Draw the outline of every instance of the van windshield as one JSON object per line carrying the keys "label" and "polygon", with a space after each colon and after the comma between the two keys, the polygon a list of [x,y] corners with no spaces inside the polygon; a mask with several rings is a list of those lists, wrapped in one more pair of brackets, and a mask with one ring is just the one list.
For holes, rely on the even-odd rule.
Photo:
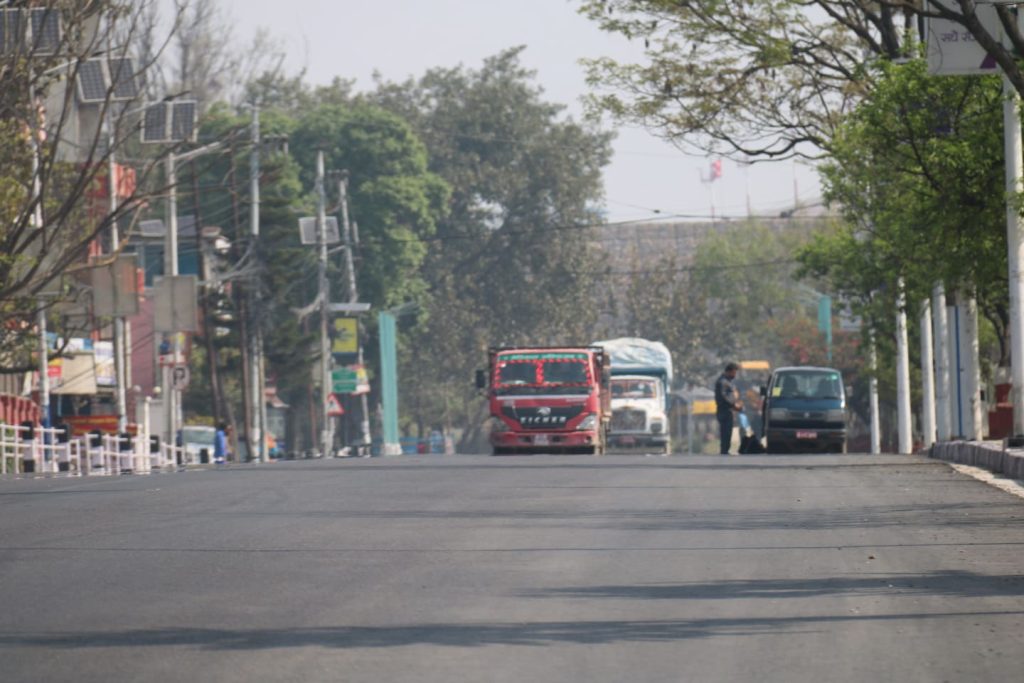
{"label": "van windshield", "polygon": [[841,376],[838,372],[829,370],[792,370],[777,373],[771,392],[771,398],[835,399],[841,399],[843,395],[842,381]]}

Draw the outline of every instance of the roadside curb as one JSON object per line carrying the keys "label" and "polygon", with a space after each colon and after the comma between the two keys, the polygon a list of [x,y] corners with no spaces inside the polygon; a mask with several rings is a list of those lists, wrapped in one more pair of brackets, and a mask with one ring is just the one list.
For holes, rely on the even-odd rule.
{"label": "roadside curb", "polygon": [[932,444],[928,452],[928,457],[945,461],[979,468],[1017,480],[1024,480],[1024,450],[1019,449],[1007,450],[1001,441],[977,442],[956,441]]}

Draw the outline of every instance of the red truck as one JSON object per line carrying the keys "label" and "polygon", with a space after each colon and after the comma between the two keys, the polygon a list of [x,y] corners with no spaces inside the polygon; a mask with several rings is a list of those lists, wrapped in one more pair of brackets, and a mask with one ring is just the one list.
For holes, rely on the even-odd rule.
{"label": "red truck", "polygon": [[601,346],[577,347],[546,347],[492,348],[489,352],[489,370],[477,372],[477,386],[488,391],[491,420],[490,439],[494,455],[521,453],[571,453],[604,454],[607,441],[607,430],[611,415],[610,398],[610,358]]}

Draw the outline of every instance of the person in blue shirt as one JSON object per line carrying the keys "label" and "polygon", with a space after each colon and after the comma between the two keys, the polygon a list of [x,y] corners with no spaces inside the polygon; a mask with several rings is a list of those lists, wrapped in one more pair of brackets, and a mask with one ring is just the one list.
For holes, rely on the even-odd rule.
{"label": "person in blue shirt", "polygon": [[218,426],[215,434],[214,453],[214,460],[216,464],[224,464],[229,453],[228,444],[228,432],[229,428],[225,423],[221,422]]}

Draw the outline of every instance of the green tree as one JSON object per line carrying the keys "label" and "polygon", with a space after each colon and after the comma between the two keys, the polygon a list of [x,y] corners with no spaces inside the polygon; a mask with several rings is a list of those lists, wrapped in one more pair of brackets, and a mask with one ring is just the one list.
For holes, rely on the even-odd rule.
{"label": "green tree", "polygon": [[948,289],[976,290],[981,311],[997,330],[1005,331],[1008,319],[1006,277],[1005,208],[1001,130],[1002,97],[998,80],[993,77],[962,79],[928,77],[922,59],[904,65],[878,64],[873,95],[861,104],[838,131],[834,139],[832,160],[822,166],[826,198],[841,206],[848,224],[835,234],[819,236],[801,255],[805,272],[828,277],[835,289],[854,302],[877,325],[887,325],[896,295],[897,277],[903,278],[910,303],[927,299],[935,282],[945,282]]}
{"label": "green tree", "polygon": [[324,150],[326,168],[347,172],[350,214],[359,227],[361,264],[357,269],[360,299],[384,308],[422,297],[426,285],[420,275],[420,267],[426,254],[426,242],[435,232],[438,219],[445,212],[449,186],[427,168],[427,151],[410,126],[399,117],[380,108],[365,103],[351,102],[347,104],[322,103],[297,121],[290,140],[291,150],[301,168],[303,184],[309,188],[313,184],[317,151]]}
{"label": "green tree", "polygon": [[[0,372],[19,373],[36,367],[30,355],[38,347],[37,314],[45,309],[49,330],[65,338],[86,333],[82,325],[71,325],[65,312],[80,320],[85,317],[83,291],[73,273],[85,278],[90,251],[98,247],[109,256],[109,236],[116,228],[123,240],[130,231],[135,212],[155,197],[149,181],[159,158],[146,156],[133,162],[137,184],[124,183],[118,209],[110,212],[107,197],[107,163],[112,155],[123,155],[137,133],[135,114],[130,113],[139,103],[115,97],[113,90],[97,93],[92,103],[79,102],[76,86],[89,59],[100,53],[107,60],[128,56],[138,36],[139,16],[151,2],[144,0],[132,5],[108,1],[53,3],[5,3],[5,49],[0,56],[0,316],[5,321],[0,332]],[[28,30],[31,12],[38,12],[61,31],[36,34]],[[134,78],[141,78],[149,64],[137,64]],[[105,119],[112,128],[111,137],[96,122]],[[109,48],[111,38],[118,47]]]}
{"label": "green tree", "polygon": [[[920,0],[742,0],[583,0],[580,11],[605,30],[643,44],[643,56],[634,62],[619,62],[606,57],[588,60],[589,79],[596,91],[591,101],[595,111],[606,112],[626,122],[640,124],[680,145],[745,157],[782,158],[798,154],[816,156],[831,149],[833,134],[847,112],[874,89],[871,63],[917,57],[924,17],[940,17],[961,24],[993,57],[1020,93],[1024,93],[1024,71],[1014,55],[1024,52],[1024,34],[1016,29],[1014,10],[1007,4],[987,5],[970,0],[943,0],[926,4]],[[1013,47],[1003,46],[993,32],[1001,19]],[[1000,19],[983,23],[978,14],[1000,14]]]}
{"label": "green tree", "polygon": [[[383,83],[368,98],[409,121],[429,149],[431,169],[452,187],[448,214],[439,224],[422,271],[433,295],[423,310],[421,325],[401,336],[406,340],[402,355],[402,376],[419,377],[414,391],[402,394],[419,425],[449,422],[470,427],[464,446],[474,437],[482,419],[484,406],[470,385],[474,369],[482,366],[488,346],[504,344],[580,344],[592,340],[598,298],[606,287],[600,277],[602,268],[588,229],[600,219],[592,207],[602,195],[601,170],[610,158],[610,136],[564,117],[562,106],[545,101],[532,73],[521,66],[518,47],[488,58],[480,69],[433,69],[418,79],[399,84]],[[442,406],[429,398],[439,392],[448,397]]]}

